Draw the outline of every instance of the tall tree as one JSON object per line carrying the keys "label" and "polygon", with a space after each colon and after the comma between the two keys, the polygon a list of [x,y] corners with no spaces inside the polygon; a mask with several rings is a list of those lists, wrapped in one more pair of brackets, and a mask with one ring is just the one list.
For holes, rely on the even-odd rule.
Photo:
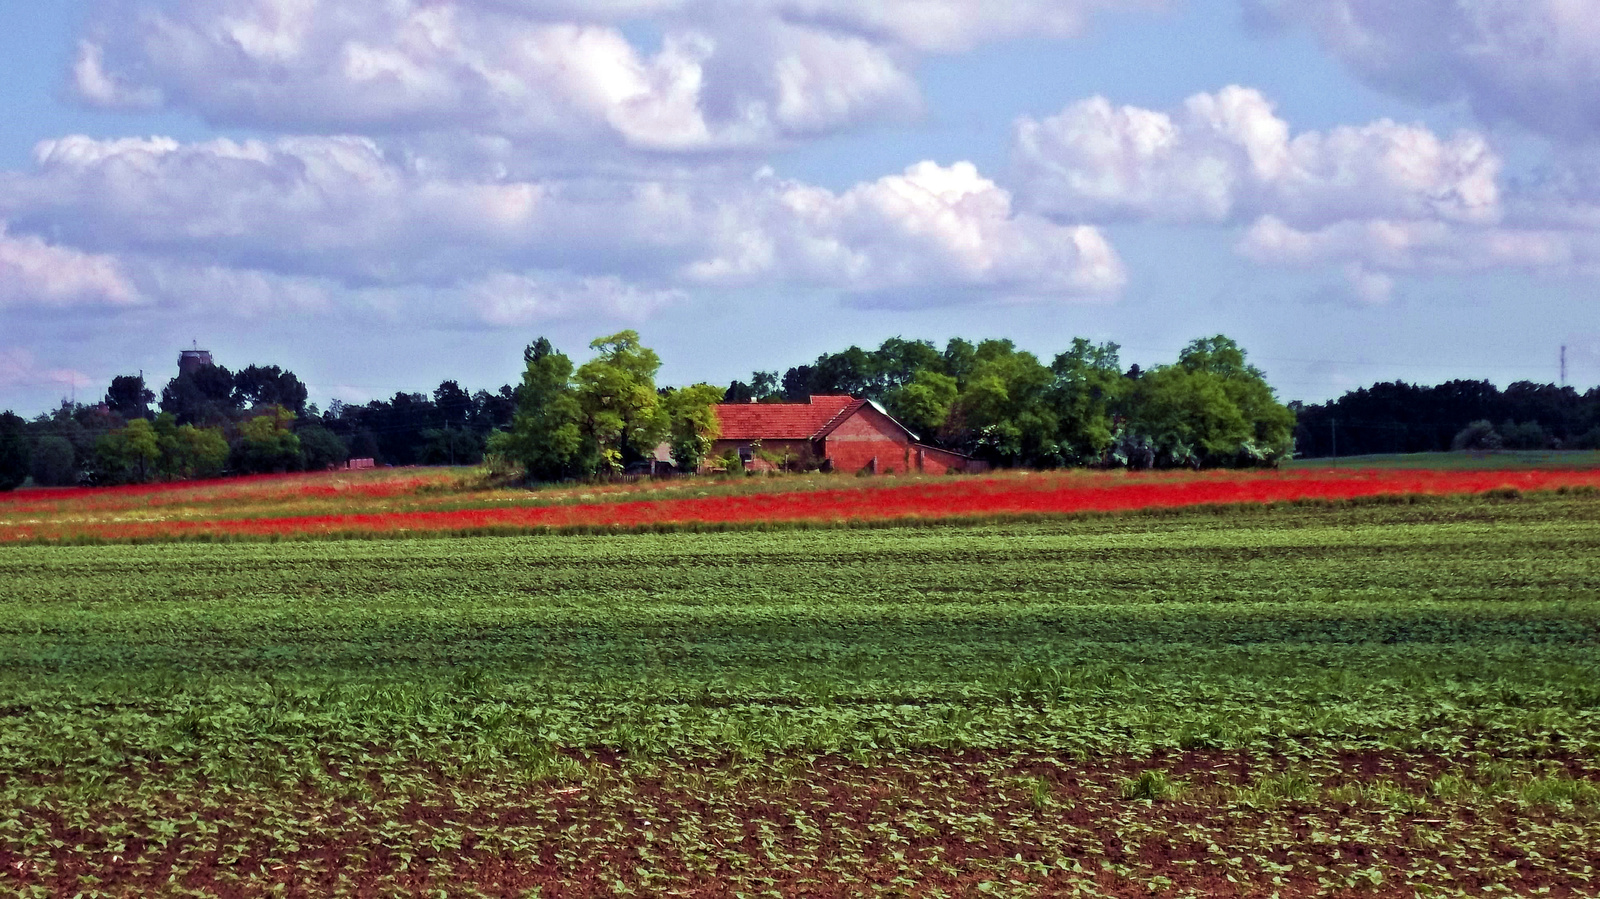
{"label": "tall tree", "polygon": [[154,392],[148,389],[142,375],[122,375],[114,377],[104,398],[104,402],[110,410],[126,420],[151,417],[150,405],[156,398]]}
{"label": "tall tree", "polygon": [[548,338],[540,337],[524,350],[525,370],[517,393],[518,405],[509,431],[498,432],[491,438],[489,449],[522,464],[531,479],[548,481],[577,476],[584,473],[582,423],[584,414],[572,382],[574,367],[569,357],[555,350]]}
{"label": "tall tree", "polygon": [[583,415],[585,436],[591,440],[600,471],[619,471],[629,463],[651,457],[657,447],[667,436],[669,423],[653,380],[662,363],[654,351],[642,346],[637,332],[626,330],[594,341],[589,346],[600,354],[579,368],[575,375],[578,398]]}
{"label": "tall tree", "polygon": [[162,411],[174,414],[180,424],[220,424],[228,421],[240,409],[240,401],[236,399],[234,377],[228,369],[219,365],[203,365],[189,373],[184,373],[172,379],[163,390],[160,405]]}
{"label": "tall tree", "polygon": [[663,397],[662,404],[669,422],[672,455],[674,462],[680,471],[692,472],[698,469],[720,433],[720,421],[714,408],[722,396],[721,391],[714,386],[702,383],[670,391]]}
{"label": "tall tree", "polygon": [[1122,376],[1117,344],[1108,342],[1097,346],[1083,338],[1075,338],[1070,349],[1056,356],[1051,367],[1055,380],[1052,394],[1060,425],[1060,442],[1068,461],[1077,464],[1089,464],[1100,460],[1113,443],[1115,426],[1113,409],[1127,388],[1128,380]]}
{"label": "tall tree", "polygon": [[1193,341],[1183,349],[1176,364],[1157,367],[1136,380],[1128,398],[1130,432],[1151,441],[1160,465],[1238,465],[1275,464],[1293,453],[1294,413],[1276,400],[1261,371],[1246,362],[1243,350],[1232,340],[1220,335]]}
{"label": "tall tree", "polygon": [[275,365],[264,366],[250,365],[234,375],[234,406],[251,408],[279,405],[298,416],[304,413],[308,393],[306,388],[294,374]]}

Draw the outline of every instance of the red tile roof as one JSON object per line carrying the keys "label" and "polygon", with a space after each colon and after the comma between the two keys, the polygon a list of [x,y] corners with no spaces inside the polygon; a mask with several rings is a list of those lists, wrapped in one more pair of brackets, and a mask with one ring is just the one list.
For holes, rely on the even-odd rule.
{"label": "red tile roof", "polygon": [[846,395],[813,395],[808,403],[725,403],[716,406],[721,428],[720,440],[786,440],[815,439],[868,403]]}

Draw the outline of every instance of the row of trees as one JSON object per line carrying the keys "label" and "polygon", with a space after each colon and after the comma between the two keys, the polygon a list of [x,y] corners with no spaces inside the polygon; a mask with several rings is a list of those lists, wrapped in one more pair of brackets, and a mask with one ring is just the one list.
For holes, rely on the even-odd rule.
{"label": "row of trees", "polygon": [[1600,449],[1600,387],[1581,394],[1573,388],[1522,381],[1501,390],[1488,381],[1457,380],[1430,387],[1391,381],[1352,391],[1328,403],[1310,405],[1292,404],[1299,418],[1295,441],[1300,454],[1309,457],[1438,451],[1454,449]]}
{"label": "row of trees", "polygon": [[784,372],[754,372],[749,382],[734,381],[725,392],[726,401],[801,401],[813,394],[849,394],[875,400],[927,442],[982,458],[996,465],[1044,467],[1091,464],[1142,467],[1273,465],[1293,452],[1294,414],[1276,399],[1260,370],[1247,363],[1244,350],[1229,338],[1218,336],[1190,342],[1174,363],[1144,371],[1135,366],[1122,370],[1117,343],[1095,344],[1080,337],[1047,364],[1007,340],[987,340],[976,344],[956,337],[940,349],[930,342],[892,338],[873,351],[853,347]]}
{"label": "row of trees", "polygon": [[41,485],[122,482],[328,467],[351,457],[371,457],[379,464],[474,464],[491,451],[524,465],[532,478],[555,479],[618,471],[651,458],[663,442],[680,468],[697,468],[717,435],[717,401],[805,401],[811,394],[849,394],[876,400],[930,443],[970,454],[1002,466],[1125,465],[1133,467],[1272,464],[1291,453],[1294,419],[1234,342],[1223,336],[1194,341],[1170,365],[1122,370],[1116,344],[1078,340],[1047,364],[1007,340],[950,340],[941,350],[929,342],[892,338],[873,351],[853,347],[784,372],[759,372],[722,390],[703,383],[677,389],[656,387],[660,358],[630,330],[592,341],[593,358],[579,367],[542,337],[526,348],[522,383],[471,393],[449,380],[430,394],[403,393],[361,405],[333,402],[325,412],[306,402],[307,390],[291,371],[253,364],[235,373],[220,365],[203,365],[168,381],[158,398],[139,376],[118,376],[98,406],[68,405],[28,422],[12,417],[13,464]]}

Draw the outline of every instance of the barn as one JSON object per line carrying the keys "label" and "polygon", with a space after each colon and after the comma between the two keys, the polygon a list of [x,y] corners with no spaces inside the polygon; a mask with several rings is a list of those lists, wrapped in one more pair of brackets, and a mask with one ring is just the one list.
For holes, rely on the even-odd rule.
{"label": "barn", "polygon": [[985,469],[985,464],[961,454],[921,444],[916,435],[893,418],[878,403],[845,395],[814,395],[806,403],[727,403],[716,406],[721,432],[711,451],[714,458],[736,452],[748,470],[815,467],[846,472],[897,473],[916,472],[940,474],[952,471],[970,472]]}

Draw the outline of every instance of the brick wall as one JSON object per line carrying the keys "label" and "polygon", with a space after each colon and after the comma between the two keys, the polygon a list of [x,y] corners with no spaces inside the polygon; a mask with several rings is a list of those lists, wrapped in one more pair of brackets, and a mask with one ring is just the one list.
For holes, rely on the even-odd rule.
{"label": "brick wall", "polygon": [[885,416],[870,406],[864,406],[842,423],[825,439],[825,452],[837,471],[852,473],[870,468],[875,460],[878,474],[915,472],[916,460],[913,446],[908,435]]}

